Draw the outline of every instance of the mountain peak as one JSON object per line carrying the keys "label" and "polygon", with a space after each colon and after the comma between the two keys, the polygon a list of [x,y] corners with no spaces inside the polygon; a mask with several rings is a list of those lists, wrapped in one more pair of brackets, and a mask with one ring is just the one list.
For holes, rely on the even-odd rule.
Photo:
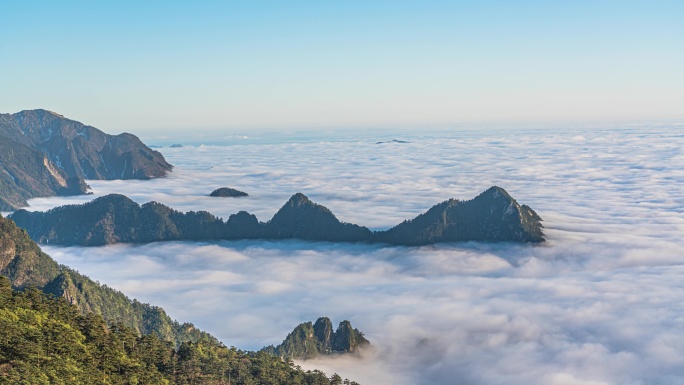
{"label": "mountain peak", "polygon": [[126,196],[121,194],[114,193],[103,196],[99,197],[92,201],[92,204],[113,203],[119,205],[125,204],[127,205],[132,204],[136,204],[133,200]]}
{"label": "mountain peak", "polygon": [[60,117],[64,118],[64,116],[60,114],[53,111],[47,109],[37,108],[38,109],[27,110],[23,110],[20,112],[25,113],[47,113]]}
{"label": "mountain peak", "polygon": [[307,196],[302,193],[298,192],[290,197],[290,198],[286,204],[286,205],[298,207],[298,206],[309,205],[315,205],[315,203],[310,200]]}
{"label": "mountain peak", "polygon": [[272,238],[295,238],[311,240],[343,241],[343,240],[362,241],[370,239],[372,233],[367,228],[355,225],[340,222],[329,209],[312,201],[302,193],[295,193],[288,201],[273,217],[267,224]]}
{"label": "mountain peak", "polygon": [[302,323],[296,327],[294,329],[281,344],[275,347],[271,346],[261,349],[276,356],[297,359],[307,359],[322,355],[340,354],[349,353],[357,353],[359,349],[364,346],[370,345],[370,343],[359,330],[352,327],[350,322],[345,320],[340,323],[337,331],[333,331],[332,322],[328,317],[321,317],[313,324],[309,322]]}
{"label": "mountain peak", "polygon": [[513,199],[508,192],[504,189],[500,187],[496,186],[492,186],[479,195],[478,197],[485,196],[491,197],[497,199],[495,198],[500,198]]}
{"label": "mountain peak", "polygon": [[44,109],[40,109],[23,110],[18,112],[12,115],[19,116],[38,116],[43,118],[49,116],[56,118],[69,120],[64,116],[56,112],[50,110]]}

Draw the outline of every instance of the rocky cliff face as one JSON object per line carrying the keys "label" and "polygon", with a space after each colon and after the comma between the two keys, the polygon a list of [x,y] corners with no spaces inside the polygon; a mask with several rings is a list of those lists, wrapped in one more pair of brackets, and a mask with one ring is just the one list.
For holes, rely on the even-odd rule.
{"label": "rocky cliff face", "polygon": [[285,339],[279,346],[267,346],[262,350],[266,352],[283,358],[300,359],[310,359],[322,355],[344,354],[357,353],[360,347],[371,345],[370,343],[358,329],[354,329],[349,321],[342,321],[337,330],[333,332],[332,323],[330,319],[326,317],[321,317],[313,324],[310,322],[303,323],[297,326]]}
{"label": "rocky cliff face", "polygon": [[26,199],[42,196],[80,194],[86,191],[85,179],[147,179],[165,176],[172,168],[160,153],[147,147],[135,136],[130,134],[108,135],[97,129],[46,110],[30,110],[12,114],[0,114],[0,142],[7,148],[0,148],[0,191],[0,210],[13,210],[26,204]]}

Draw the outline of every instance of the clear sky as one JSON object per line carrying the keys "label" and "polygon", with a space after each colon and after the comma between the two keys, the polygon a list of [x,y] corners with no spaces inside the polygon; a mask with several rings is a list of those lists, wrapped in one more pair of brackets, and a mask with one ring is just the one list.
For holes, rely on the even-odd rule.
{"label": "clear sky", "polygon": [[351,1],[5,1],[0,4],[0,113],[43,107],[109,131],[174,128],[338,127],[489,122],[684,119],[684,1]]}

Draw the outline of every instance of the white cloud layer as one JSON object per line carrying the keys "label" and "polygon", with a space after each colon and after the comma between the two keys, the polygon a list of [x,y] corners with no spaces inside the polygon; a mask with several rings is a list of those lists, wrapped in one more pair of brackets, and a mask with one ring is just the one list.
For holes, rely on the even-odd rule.
{"label": "white cloud layer", "polygon": [[[323,359],[301,363],[305,368],[317,367],[367,384],[569,384],[684,384],[684,180],[684,135],[672,127],[635,127],[618,130],[455,132],[438,135],[401,134],[410,143],[375,145],[375,139],[318,142],[294,140],[290,143],[192,147],[161,150],[176,169],[169,178],[142,182],[133,181],[91,182],[96,197],[111,192],[123,193],[140,202],[156,200],[182,210],[206,210],[223,217],[244,209],[267,221],[292,193],[301,191],[332,210],[340,219],[377,229],[390,227],[448,198],[470,199],[491,185],[503,186],[518,202],[530,205],[544,218],[548,243],[540,246],[501,244],[448,244],[416,248],[350,244],[250,241],[207,243],[176,242],[94,248],[43,248],[59,261],[144,301],[164,307],[175,319],[191,321],[231,345],[251,349],[280,342],[296,324],[329,315],[335,323],[347,318],[367,335],[375,347],[362,358]],[[224,185],[249,192],[250,198],[232,199],[208,198],[209,192]],[[42,210],[59,204],[88,200],[92,197],[32,199],[32,208]]]}

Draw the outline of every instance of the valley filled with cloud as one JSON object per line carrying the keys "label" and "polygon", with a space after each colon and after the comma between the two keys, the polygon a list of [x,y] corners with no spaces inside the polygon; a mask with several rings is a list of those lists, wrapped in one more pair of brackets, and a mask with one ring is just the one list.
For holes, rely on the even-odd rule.
{"label": "valley filled with cloud", "polygon": [[[294,193],[302,192],[337,215],[338,219],[378,230],[389,228],[449,198],[468,200],[494,184],[507,190],[519,203],[531,206],[544,220],[547,242],[539,245],[465,243],[415,247],[294,241],[176,242],[98,247],[42,247],[56,260],[144,302],[161,306],[175,319],[191,322],[227,343],[248,350],[279,343],[297,324],[327,315],[336,323],[348,318],[374,345],[361,356],[299,362],[303,367],[335,372],[364,384],[517,384],[684,384],[684,199],[684,135],[679,125],[633,126],[618,129],[447,131],[427,134],[405,131],[392,136],[333,139],[326,141],[293,139],[284,142],[240,144],[239,140],[160,150],[175,168],[169,177],[147,181],[88,181],[95,195],[33,199],[30,210],[43,210],[63,204],[84,202],[109,193],[122,193],[141,203],[155,200],[182,211],[205,210],[224,218],[243,209],[266,222]],[[208,193],[225,185],[251,194],[245,198],[210,198]],[[409,143],[376,143],[397,138]]]}

